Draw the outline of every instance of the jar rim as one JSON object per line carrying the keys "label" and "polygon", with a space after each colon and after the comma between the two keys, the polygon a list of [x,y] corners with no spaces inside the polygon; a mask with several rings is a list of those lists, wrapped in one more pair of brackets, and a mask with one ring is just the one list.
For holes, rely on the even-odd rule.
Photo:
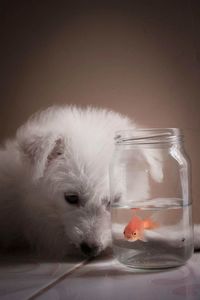
{"label": "jar rim", "polygon": [[181,129],[179,128],[135,128],[137,129],[132,129],[120,130],[116,131],[114,139],[116,144],[146,144],[165,143],[170,143],[180,141],[184,140],[183,139],[183,134]]}

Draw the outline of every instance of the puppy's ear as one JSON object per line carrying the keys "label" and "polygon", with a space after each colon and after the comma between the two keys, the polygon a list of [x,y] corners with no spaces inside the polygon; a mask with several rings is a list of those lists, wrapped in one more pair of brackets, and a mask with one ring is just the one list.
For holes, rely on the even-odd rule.
{"label": "puppy's ear", "polygon": [[51,162],[51,161],[55,159],[62,154],[64,150],[64,146],[63,139],[62,137],[54,136],[50,134],[44,135],[35,134],[35,135],[30,136],[23,139],[19,141],[19,145],[21,149],[24,156],[24,158],[29,164],[32,168],[33,172],[33,175],[35,179],[41,178],[43,176],[46,169]]}

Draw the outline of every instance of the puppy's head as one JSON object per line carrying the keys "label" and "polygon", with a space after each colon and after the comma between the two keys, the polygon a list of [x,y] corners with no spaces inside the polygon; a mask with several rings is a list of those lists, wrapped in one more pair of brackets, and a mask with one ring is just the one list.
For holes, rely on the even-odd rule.
{"label": "puppy's head", "polygon": [[110,154],[105,149],[101,149],[97,152],[93,149],[91,155],[91,150],[83,141],[78,143],[75,142],[62,136],[48,134],[46,135],[34,135],[25,139],[23,138],[19,144],[23,154],[22,156],[26,170],[30,174],[30,178],[27,190],[27,197],[31,198],[31,205],[29,205],[29,217],[34,228],[29,228],[33,239],[34,236],[40,248],[44,248],[58,256],[64,256],[68,251],[69,247],[73,246],[86,256],[96,256],[109,245],[111,239],[110,232],[110,222],[108,182],[108,157]]}
{"label": "puppy's head", "polygon": [[106,248],[110,240],[110,222],[108,184],[108,177],[107,168],[102,161],[100,163],[97,156],[95,161],[85,155],[84,149],[76,146],[68,140],[69,141],[63,140],[59,142],[62,149],[57,157],[53,154],[50,155],[43,180],[45,185],[51,187],[51,196],[49,195],[54,203],[59,209],[60,220],[63,226],[67,240],[86,255],[91,256],[97,255]]}

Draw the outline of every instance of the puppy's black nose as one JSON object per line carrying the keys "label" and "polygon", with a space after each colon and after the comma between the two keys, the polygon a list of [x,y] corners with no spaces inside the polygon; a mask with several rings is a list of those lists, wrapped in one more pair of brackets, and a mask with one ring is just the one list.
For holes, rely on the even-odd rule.
{"label": "puppy's black nose", "polygon": [[85,242],[82,242],[80,245],[81,251],[87,256],[91,257],[95,256],[99,254],[101,250],[101,247],[98,246],[93,244],[89,245]]}

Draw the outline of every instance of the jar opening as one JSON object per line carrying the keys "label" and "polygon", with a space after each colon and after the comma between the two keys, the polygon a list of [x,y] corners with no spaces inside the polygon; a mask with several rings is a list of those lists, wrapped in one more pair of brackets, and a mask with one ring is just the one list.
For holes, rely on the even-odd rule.
{"label": "jar opening", "polygon": [[117,131],[114,139],[115,139],[116,144],[148,144],[167,143],[171,143],[184,140],[183,139],[183,135],[180,129],[178,128],[140,128],[142,129],[137,129],[123,130]]}

